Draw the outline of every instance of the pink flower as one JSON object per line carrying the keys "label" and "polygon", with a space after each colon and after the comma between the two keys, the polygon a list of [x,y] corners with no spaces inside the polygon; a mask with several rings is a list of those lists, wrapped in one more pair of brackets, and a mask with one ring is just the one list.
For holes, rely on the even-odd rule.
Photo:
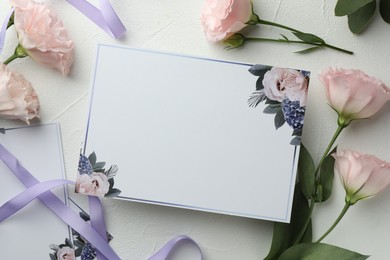
{"label": "pink flower", "polygon": [[75,250],[67,246],[64,246],[57,251],[56,255],[58,260],[74,260],[76,259],[75,254]]}
{"label": "pink flower", "polygon": [[346,126],[353,120],[358,119],[368,118],[375,114],[386,102],[390,100],[390,90],[384,83],[379,80],[369,76],[359,70],[343,69],[335,69],[329,68],[321,73],[319,76],[319,80],[324,84],[329,105],[339,114],[339,125]]}
{"label": "pink flower", "polygon": [[55,13],[44,4],[29,0],[10,0],[15,9],[14,18],[14,23],[18,36],[20,45],[24,48],[25,52],[36,61],[46,66],[54,68],[60,71],[63,75],[67,75],[73,62],[73,41],[69,39],[67,31]]}
{"label": "pink flower", "polygon": [[359,200],[371,197],[383,191],[390,183],[390,164],[370,155],[362,155],[356,152],[348,150],[343,150],[331,155],[335,158],[335,163],[334,170],[338,173],[346,191],[346,202],[351,205],[355,204]]}
{"label": "pink flower", "polygon": [[103,197],[109,190],[109,186],[108,177],[104,174],[100,172],[95,172],[89,175],[85,174],[78,175],[78,177],[76,183],[76,192],[81,193],[87,195],[93,195]]}
{"label": "pink flower", "polygon": [[33,119],[34,117],[38,117],[39,102],[38,97],[31,84],[31,83],[24,78],[23,75],[10,69],[5,65],[1,64],[0,67],[0,116],[7,119],[18,119],[24,121],[29,125],[29,120]]}
{"label": "pink flower", "polygon": [[201,22],[205,33],[208,40],[215,42],[220,41],[229,37],[234,33],[239,31],[247,26],[247,22],[249,22],[252,15],[252,5],[250,0],[206,0],[202,11],[201,18]]}
{"label": "pink flower", "polygon": [[262,83],[264,87],[264,93],[269,99],[277,101],[282,102],[284,98],[287,98],[291,101],[300,101],[300,106],[304,107],[306,105],[306,101],[308,85],[308,80],[297,70],[274,67],[265,73]]}

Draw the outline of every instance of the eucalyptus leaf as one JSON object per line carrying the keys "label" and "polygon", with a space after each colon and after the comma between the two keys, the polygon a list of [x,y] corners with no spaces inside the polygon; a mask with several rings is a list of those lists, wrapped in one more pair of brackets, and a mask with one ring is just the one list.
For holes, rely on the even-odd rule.
{"label": "eucalyptus leaf", "polygon": [[308,43],[315,43],[324,44],[325,42],[324,40],[317,36],[313,34],[300,32],[293,32],[294,35],[301,40]]}
{"label": "eucalyptus leaf", "polygon": [[311,198],[314,192],[315,184],[315,169],[314,162],[310,154],[303,144],[301,144],[300,148],[300,152],[298,164],[298,171],[299,181],[301,185],[302,191],[302,192],[308,200],[309,199]]}
{"label": "eucalyptus leaf", "polygon": [[118,196],[121,192],[121,190],[115,188],[111,189],[106,195],[105,193],[105,197],[114,197]]}
{"label": "eucalyptus leaf", "polygon": [[106,163],[104,162],[95,162],[97,163],[93,164],[93,170],[95,171],[101,169],[103,169]]}
{"label": "eucalyptus leaf", "polygon": [[57,260],[56,256],[54,254],[50,253],[49,256],[50,256],[50,260]]}
{"label": "eucalyptus leaf", "polygon": [[84,243],[82,243],[78,240],[75,240],[74,243],[75,247],[79,248],[77,247],[83,247],[84,245]]}
{"label": "eucalyptus leaf", "polygon": [[284,115],[282,110],[281,107],[280,108],[277,112],[274,119],[275,128],[277,129],[284,125],[285,121]]}
{"label": "eucalyptus leaf", "polygon": [[376,2],[376,0],[338,0],[338,1],[335,8],[335,15],[338,16],[343,16],[351,14],[355,12],[359,9],[368,4],[374,2]]}
{"label": "eucalyptus leaf", "polygon": [[321,48],[321,46],[314,46],[316,47],[312,47],[298,51],[294,52],[296,53],[300,53],[303,54],[310,53],[317,50]]}
{"label": "eucalyptus leaf", "polygon": [[303,260],[301,259],[310,260],[327,260],[331,259],[354,260],[363,260],[368,258],[369,256],[362,255],[358,253],[345,249],[331,245],[322,243],[301,243],[303,244],[298,244],[290,248],[283,253],[278,260]]}
{"label": "eucalyptus leaf", "polygon": [[328,200],[332,193],[333,182],[334,178],[334,167],[335,159],[330,155],[337,151],[337,147],[335,147],[327,156],[321,166],[320,171],[320,181],[322,188],[321,202]]}
{"label": "eucalyptus leaf", "polygon": [[83,247],[80,247],[75,250],[75,255],[76,257],[80,257],[83,249]]}
{"label": "eucalyptus leaf", "polygon": [[270,114],[274,114],[279,113],[277,112],[281,110],[280,106],[276,106],[268,105],[263,111],[263,113]]}
{"label": "eucalyptus leaf", "polygon": [[301,143],[301,137],[299,136],[295,136],[290,142],[291,145],[299,146]]}
{"label": "eucalyptus leaf", "polygon": [[368,25],[372,18],[375,13],[376,7],[376,1],[373,1],[354,12],[348,15],[348,24],[349,28],[352,33],[357,34],[361,33]]}
{"label": "eucalyptus leaf", "polygon": [[385,22],[390,23],[390,0],[380,0],[380,4],[379,9],[381,15]]}
{"label": "eucalyptus leaf", "polygon": [[264,74],[263,76],[259,76],[256,82],[256,90],[258,91],[264,89],[264,86],[262,82],[264,77]]}
{"label": "eucalyptus leaf", "polygon": [[108,179],[109,185],[109,190],[111,190],[113,188],[114,184],[114,179],[112,178],[110,179]]}
{"label": "eucalyptus leaf", "polygon": [[[263,259],[268,260],[277,260],[280,255],[288,248],[290,247],[299,239],[298,243],[304,239],[304,241],[309,241],[312,236],[311,231],[310,220],[310,211],[308,206],[308,202],[305,197],[302,193],[300,187],[301,187],[298,182],[295,186],[295,190],[294,194],[293,205],[291,216],[290,223],[285,223],[275,222],[274,225],[273,236],[271,246],[268,255]],[[297,238],[305,228],[305,232],[302,239]],[[306,228],[305,224],[309,221],[309,224]]]}
{"label": "eucalyptus leaf", "polygon": [[90,163],[92,166],[96,163],[97,159],[95,152],[92,152],[88,157],[88,159]]}
{"label": "eucalyptus leaf", "polygon": [[267,99],[265,103],[266,104],[277,105],[281,106],[281,102],[274,100],[272,100],[268,98]]}
{"label": "eucalyptus leaf", "polygon": [[256,76],[258,76],[262,78],[265,76],[263,75],[273,67],[271,66],[259,64],[256,64],[251,67],[250,67],[248,71],[252,74]]}
{"label": "eucalyptus leaf", "polygon": [[65,245],[71,248],[74,248],[73,244],[69,238],[66,238],[65,241]]}

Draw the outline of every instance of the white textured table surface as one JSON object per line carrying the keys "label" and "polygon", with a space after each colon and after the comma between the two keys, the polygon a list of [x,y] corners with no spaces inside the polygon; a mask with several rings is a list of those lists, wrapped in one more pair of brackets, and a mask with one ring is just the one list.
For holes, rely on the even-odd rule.
{"label": "white textured table surface", "polygon": [[[111,1],[128,30],[125,37],[118,41],[111,38],[65,1],[49,0],[44,1],[58,12],[75,43],[75,61],[71,74],[64,78],[56,71],[37,65],[31,59],[17,60],[10,65],[21,73],[33,84],[41,100],[41,121],[59,121],[61,126],[67,177],[74,180],[87,109],[87,95],[97,43],[125,44],[129,46],[252,63],[257,63],[310,70],[312,74],[304,131],[304,142],[317,161],[336,128],[336,114],[327,106],[323,88],[317,78],[319,72],[330,66],[360,69],[390,85],[390,52],[389,45],[390,27],[377,15],[368,31],[357,37],[348,31],[346,17],[338,18],[332,14],[336,1],[286,0],[272,1],[258,0],[254,1],[255,12],[262,18],[275,21],[301,30],[318,34],[331,44],[353,50],[356,54],[352,56],[329,50],[322,50],[306,55],[294,54],[301,46],[266,43],[250,43],[240,50],[225,51],[222,45],[207,43],[200,25],[200,14],[203,1],[197,0],[120,1],[116,0]],[[272,235],[272,223],[264,221],[157,206],[114,200],[103,200],[109,232],[115,237],[111,244],[122,259],[145,259],[174,236],[182,234],[189,235],[199,243],[207,260],[261,259],[268,253]],[[361,202],[352,207],[340,225],[323,241],[373,256],[371,259],[387,259],[390,254],[388,243],[390,236],[390,189],[383,194],[370,200]],[[388,132],[390,121],[390,107],[388,103],[381,112],[368,122],[353,122],[341,136],[340,146],[375,155],[390,162],[390,138]],[[317,237],[327,229],[342,209],[344,201],[344,192],[336,177],[334,194],[329,201],[316,207],[314,217],[314,236]],[[198,259],[192,248],[183,248],[172,258],[177,259]],[[2,60],[11,53],[16,45],[15,35],[9,32]],[[262,27],[252,32],[260,36],[271,36],[283,31]],[[0,18],[4,16],[9,7],[8,1],[1,1],[0,6]],[[1,120],[0,126],[17,126],[17,122]],[[118,111],[117,120],[126,120],[126,111]],[[72,195],[80,204],[85,204],[85,197]]]}

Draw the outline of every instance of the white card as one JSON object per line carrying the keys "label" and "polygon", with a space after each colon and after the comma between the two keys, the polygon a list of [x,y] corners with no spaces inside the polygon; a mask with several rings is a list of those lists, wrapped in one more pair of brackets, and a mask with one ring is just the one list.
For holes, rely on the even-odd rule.
{"label": "white card", "polygon": [[[49,253],[53,252],[48,246],[52,244],[59,244],[64,243],[65,238],[70,238],[70,231],[67,225],[64,223],[39,201],[35,200],[15,214],[0,224],[1,259],[49,259]],[[62,179],[65,177],[63,165],[63,160],[59,128],[59,125],[55,123],[25,127],[5,129],[5,134],[0,133],[0,143],[12,154],[18,159],[22,166],[28,170],[32,175],[40,181],[55,179]],[[26,189],[25,187],[0,159],[1,184],[0,182],[0,206],[4,203]],[[65,192],[64,188],[58,188],[53,190],[57,196],[63,200],[65,199]]]}
{"label": "white card", "polygon": [[[258,78],[247,71],[253,65],[120,47],[122,46],[98,45],[96,63],[92,79],[90,108],[84,146],[84,155],[79,170],[76,191],[84,194],[103,195],[134,201],[284,222],[289,222],[295,182],[299,146],[290,145],[293,129],[288,125],[275,129],[275,115],[263,113],[265,106],[262,102],[255,108],[248,106],[248,99],[255,90]],[[90,158],[91,164],[85,158],[94,153]],[[301,76],[308,82],[308,72],[306,76]],[[99,161],[105,161],[105,167]]]}

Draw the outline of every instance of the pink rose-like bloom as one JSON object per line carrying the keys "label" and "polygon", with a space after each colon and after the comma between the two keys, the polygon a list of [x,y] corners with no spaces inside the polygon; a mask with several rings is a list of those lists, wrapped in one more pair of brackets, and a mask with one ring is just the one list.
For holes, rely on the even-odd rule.
{"label": "pink rose-like bloom", "polygon": [[359,200],[371,197],[383,191],[390,183],[390,164],[371,155],[363,155],[353,151],[347,150],[339,151],[331,155],[335,158],[334,169],[339,175],[346,192],[346,202],[352,205],[356,203]]}
{"label": "pink rose-like bloom", "polygon": [[300,106],[304,107],[306,105],[306,101],[308,85],[308,79],[297,70],[274,67],[265,73],[262,83],[264,87],[264,93],[269,99],[277,101],[282,102],[284,98],[288,98],[291,101],[300,101]]}
{"label": "pink rose-like bloom", "polygon": [[102,197],[109,191],[109,186],[108,177],[104,174],[100,172],[94,172],[90,175],[86,174],[82,174],[78,176],[76,183],[76,192],[78,192],[87,195],[93,195],[97,196]]}
{"label": "pink rose-like bloom", "polygon": [[377,79],[369,76],[359,70],[332,68],[325,70],[319,75],[319,79],[325,87],[327,97],[329,104],[339,115],[339,124],[348,125],[352,120],[359,119],[368,118],[375,114],[386,102],[390,100],[390,90],[384,83]]}
{"label": "pink rose-like bloom", "polygon": [[63,75],[67,75],[73,62],[73,41],[69,39],[67,31],[57,15],[43,3],[38,3],[31,0],[10,0],[15,9],[14,16],[14,25],[18,35],[19,42],[23,47],[30,57],[36,61],[46,66],[54,68],[60,71]]}
{"label": "pink rose-like bloom", "polygon": [[35,118],[33,117],[38,117],[39,102],[38,97],[32,86],[30,82],[25,79],[22,74],[19,73],[10,69],[6,65],[2,64],[0,67],[0,116],[6,119],[18,119],[23,121],[29,124],[29,120]]}
{"label": "pink rose-like bloom", "polygon": [[250,0],[206,0],[204,4],[201,16],[201,23],[207,38],[210,41],[216,42],[227,38],[234,33],[239,31],[245,27],[246,27],[251,17],[252,13],[252,6]]}
{"label": "pink rose-like bloom", "polygon": [[75,253],[74,249],[66,246],[61,248],[57,251],[57,258],[60,260],[76,260]]}

